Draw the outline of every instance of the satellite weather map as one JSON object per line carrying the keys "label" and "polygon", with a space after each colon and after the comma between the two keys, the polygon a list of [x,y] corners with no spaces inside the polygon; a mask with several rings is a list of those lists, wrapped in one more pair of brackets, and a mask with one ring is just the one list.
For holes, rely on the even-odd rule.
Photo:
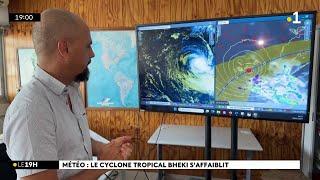
{"label": "satellite weather map", "polygon": [[[284,16],[247,18],[237,19],[181,23],[141,28],[137,31],[138,45],[138,57],[140,84],[140,95],[142,102],[159,102],[155,105],[162,105],[188,107],[205,107],[219,108],[220,104],[230,105],[253,106],[252,108],[266,108],[291,109],[305,112],[307,107],[308,99],[311,51],[312,45],[312,20],[311,15],[301,16],[300,23],[293,23],[293,16]],[[225,108],[228,106],[220,106]]]}
{"label": "satellite weather map", "polygon": [[141,64],[140,74],[142,80],[140,85],[142,89],[145,89],[142,96],[149,98],[156,101],[179,102],[188,103],[210,104],[214,103],[214,90],[215,72],[215,58],[213,50],[214,40],[212,39],[213,44],[210,44],[209,35],[214,34],[216,29],[214,25],[210,25],[208,26],[200,26],[189,28],[182,28],[143,32],[139,36],[142,38],[153,38],[146,43],[142,44],[141,50],[142,50],[140,59],[144,60]]}

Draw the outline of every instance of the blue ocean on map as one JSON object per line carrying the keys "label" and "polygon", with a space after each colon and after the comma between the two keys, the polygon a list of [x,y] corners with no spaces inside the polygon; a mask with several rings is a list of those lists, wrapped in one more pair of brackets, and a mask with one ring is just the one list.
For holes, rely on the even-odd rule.
{"label": "blue ocean on map", "polygon": [[135,35],[135,31],[92,31],[91,35],[93,43],[92,46],[95,56],[89,66],[90,74],[89,80],[87,83],[87,91],[88,107],[104,107],[127,108],[136,108],[139,106],[138,101],[138,81],[137,68]]}

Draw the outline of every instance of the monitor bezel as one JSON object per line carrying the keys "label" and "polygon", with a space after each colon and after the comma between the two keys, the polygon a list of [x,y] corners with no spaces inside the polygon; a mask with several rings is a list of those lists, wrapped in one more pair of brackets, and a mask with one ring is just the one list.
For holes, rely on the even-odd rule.
{"label": "monitor bezel", "polygon": [[[141,91],[140,82],[140,67],[138,44],[138,36],[139,28],[143,27],[147,27],[163,25],[180,24],[188,23],[203,22],[210,21],[229,20],[233,19],[254,18],[267,17],[280,16],[284,16],[293,15],[294,12],[276,13],[272,14],[268,14],[250,15],[246,16],[224,17],[215,18],[201,19],[181,21],[176,21],[156,23],[146,24],[138,24],[135,29],[136,29],[137,55],[138,82],[139,108],[140,111],[160,112],[171,113],[183,114],[196,115],[210,116],[219,117],[226,118],[224,117],[258,120],[278,121],[285,122],[308,123],[310,114],[310,106],[311,94],[313,73],[314,53],[315,34],[316,28],[316,23],[317,11],[298,11],[299,15],[302,14],[313,14],[311,31],[312,33],[311,38],[310,61],[309,73],[308,90],[308,97],[305,118],[301,120],[287,119],[282,118],[280,119],[261,117],[254,118],[252,117],[243,117],[231,115],[219,115],[203,113],[186,112],[174,111],[163,110],[163,111],[153,108],[149,109],[145,108],[141,108],[141,94],[140,89]],[[279,112],[269,112],[272,113],[279,114]],[[284,115],[290,113],[283,113]],[[254,112],[256,111],[251,111]]]}

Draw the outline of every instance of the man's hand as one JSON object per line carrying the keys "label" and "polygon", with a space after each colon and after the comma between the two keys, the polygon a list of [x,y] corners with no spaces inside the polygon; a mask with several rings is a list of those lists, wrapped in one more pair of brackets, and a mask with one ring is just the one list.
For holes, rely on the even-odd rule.
{"label": "man's hand", "polygon": [[123,136],[112,140],[110,143],[100,146],[101,150],[100,148],[98,155],[99,160],[127,160],[130,156],[132,152],[131,136]]}
{"label": "man's hand", "polygon": [[124,159],[125,160],[129,159],[130,155],[131,155],[132,151],[133,148],[131,143],[126,143],[122,145],[121,148],[121,154]]}

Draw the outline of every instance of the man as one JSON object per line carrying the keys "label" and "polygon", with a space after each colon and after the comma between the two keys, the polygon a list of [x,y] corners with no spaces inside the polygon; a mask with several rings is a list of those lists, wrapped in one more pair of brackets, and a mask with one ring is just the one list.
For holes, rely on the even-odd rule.
{"label": "man", "polygon": [[[88,124],[84,107],[79,90],[79,82],[87,80],[89,75],[88,66],[94,53],[91,47],[91,40],[89,28],[81,18],[74,14],[64,10],[58,9],[48,9],[41,13],[41,22],[36,22],[33,28],[32,37],[38,60],[38,66],[31,82],[24,86],[14,99],[7,112],[4,124],[4,141],[7,147],[7,153],[12,160],[88,160],[92,159],[92,154],[97,155],[100,160],[116,160],[127,159],[130,155],[132,151],[131,139],[127,136],[121,137],[114,140],[107,144],[103,144],[90,138]],[[16,170],[18,178],[27,179],[97,179],[106,170],[50,170],[42,169],[32,170],[24,169],[22,170]]]}

